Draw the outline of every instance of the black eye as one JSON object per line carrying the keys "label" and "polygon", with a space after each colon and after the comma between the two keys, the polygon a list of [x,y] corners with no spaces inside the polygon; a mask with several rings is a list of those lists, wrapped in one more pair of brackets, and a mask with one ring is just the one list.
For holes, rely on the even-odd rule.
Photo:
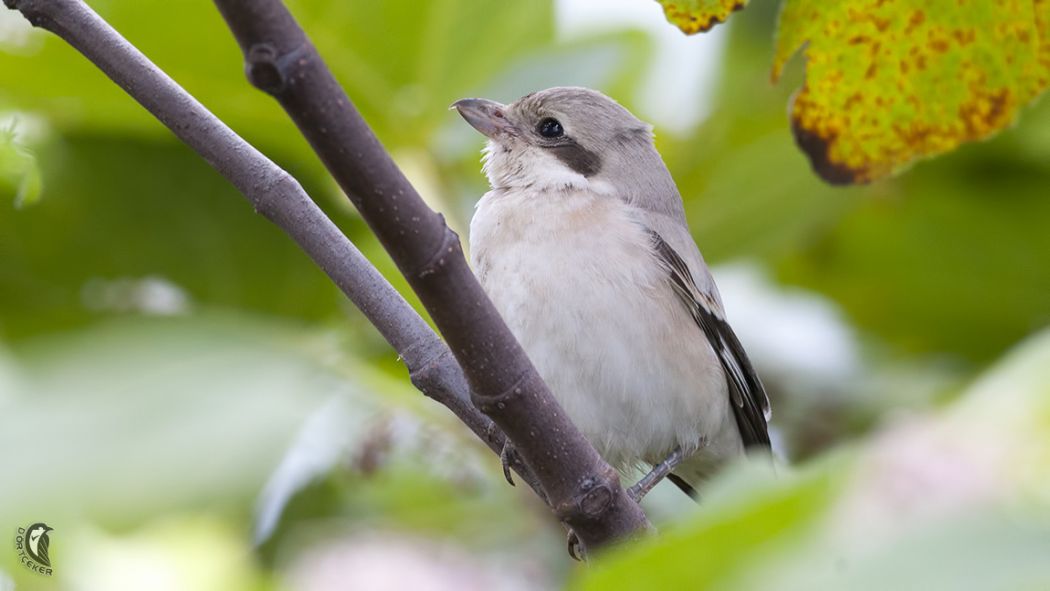
{"label": "black eye", "polygon": [[542,136],[546,138],[556,138],[564,135],[564,131],[562,125],[556,119],[550,118],[545,118],[537,125],[537,132]]}

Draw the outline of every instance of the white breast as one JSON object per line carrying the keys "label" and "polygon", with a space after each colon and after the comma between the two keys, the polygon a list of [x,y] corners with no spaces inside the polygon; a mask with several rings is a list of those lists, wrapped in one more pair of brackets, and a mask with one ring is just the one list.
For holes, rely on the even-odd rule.
{"label": "white breast", "polygon": [[539,193],[493,191],[483,196],[470,227],[471,260],[483,286],[566,412],[607,461],[622,469],[640,462],[658,462],[678,444],[691,451],[706,443],[698,456],[713,455],[709,460],[739,452],[739,438],[729,406],[724,376],[700,329],[673,294],[664,271],[654,257],[646,230],[638,224],[631,208],[620,200],[579,190]]}

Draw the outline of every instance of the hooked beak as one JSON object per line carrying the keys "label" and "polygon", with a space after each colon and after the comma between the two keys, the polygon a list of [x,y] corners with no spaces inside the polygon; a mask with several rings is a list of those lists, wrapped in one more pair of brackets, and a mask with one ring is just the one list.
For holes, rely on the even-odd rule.
{"label": "hooked beak", "polygon": [[505,105],[487,99],[475,98],[457,100],[450,108],[457,110],[466,121],[478,131],[487,137],[493,139],[502,134],[517,135],[517,128],[505,118]]}

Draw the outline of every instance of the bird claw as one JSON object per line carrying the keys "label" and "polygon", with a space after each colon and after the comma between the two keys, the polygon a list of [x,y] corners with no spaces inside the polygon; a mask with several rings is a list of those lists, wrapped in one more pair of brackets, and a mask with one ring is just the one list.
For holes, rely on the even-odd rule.
{"label": "bird claw", "polygon": [[569,554],[573,559],[581,562],[585,561],[586,556],[582,546],[578,537],[572,529],[568,530],[567,543],[567,550]]}
{"label": "bird claw", "polygon": [[506,480],[512,486],[516,486],[512,476],[512,465],[521,461],[512,443],[507,439],[501,451],[500,458],[504,475]]}

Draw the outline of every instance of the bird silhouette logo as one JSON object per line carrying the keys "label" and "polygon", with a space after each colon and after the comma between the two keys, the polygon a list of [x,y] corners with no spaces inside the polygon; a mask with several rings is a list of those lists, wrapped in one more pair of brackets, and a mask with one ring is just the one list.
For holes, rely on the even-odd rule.
{"label": "bird silhouette logo", "polygon": [[51,566],[48,550],[50,542],[48,533],[54,529],[41,522],[33,524],[26,529],[25,539],[26,543],[26,553],[35,561],[45,566]]}

